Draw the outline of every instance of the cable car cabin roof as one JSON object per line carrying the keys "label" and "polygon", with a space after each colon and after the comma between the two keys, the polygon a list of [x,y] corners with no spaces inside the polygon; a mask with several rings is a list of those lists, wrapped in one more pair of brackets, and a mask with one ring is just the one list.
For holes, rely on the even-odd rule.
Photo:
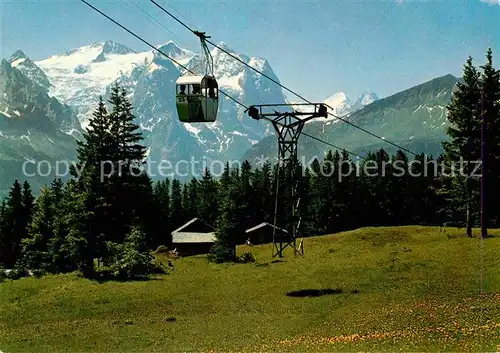
{"label": "cable car cabin roof", "polygon": [[[176,84],[177,85],[181,85],[181,84],[185,85],[194,84],[204,84],[209,83],[206,81],[212,81],[215,85],[212,87],[216,88],[218,87],[217,82],[215,78],[210,76],[201,76],[187,75],[185,76],[181,76],[177,79]],[[209,79],[212,78],[211,80]]]}

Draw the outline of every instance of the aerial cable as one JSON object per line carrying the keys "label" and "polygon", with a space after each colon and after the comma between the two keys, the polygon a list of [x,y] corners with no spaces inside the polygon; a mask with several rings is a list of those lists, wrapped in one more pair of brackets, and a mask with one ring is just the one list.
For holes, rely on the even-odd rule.
{"label": "aerial cable", "polygon": [[191,28],[195,28],[197,30],[196,26],[192,25],[192,22],[191,24],[188,18],[187,18],[181,13],[177,10],[170,4],[167,4],[167,6],[177,13],[179,16],[180,17],[184,19],[184,23],[186,23]]}
{"label": "aerial cable", "polygon": [[179,66],[190,72],[192,71],[189,69],[157,48],[153,45],[139,36],[122,25],[89,3],[85,0],[81,0],[81,1],[94,10],[99,13],[103,16],[129,33],[150,47],[163,55]]}
{"label": "aerial cable", "polygon": [[[297,97],[310,104],[313,103],[296,92],[290,89],[266,74],[255,68],[251,66],[233,54],[209,40],[205,41],[217,48],[229,56],[266,78]],[[410,150],[386,139],[363,128],[358,126],[342,117],[336,115],[328,111],[328,115],[329,115],[350,125],[374,137],[392,145],[415,156],[419,155]],[[163,7],[153,0],[149,0],[156,6],[175,20],[192,33],[196,35],[196,32]],[[324,105],[333,110],[331,106],[324,104]]]}
{"label": "aerial cable", "polygon": [[[103,16],[129,33],[142,42],[167,58],[191,74],[195,75],[195,72],[194,72],[171,57],[147,41],[124,26],[89,3],[85,0],[80,0],[94,10]],[[229,99],[233,101],[246,109],[249,107],[238,101],[221,90],[218,91]]]}
{"label": "aerial cable", "polygon": [[323,140],[311,135],[304,132],[302,132],[302,134],[317,141],[321,142],[335,148],[339,150],[342,150],[359,158],[364,160],[368,160],[366,158],[358,154],[351,151],[344,149],[346,148],[341,148],[333,144]]}
{"label": "aerial cable", "polygon": [[149,19],[147,19],[151,24],[160,26],[172,35],[178,39],[181,40],[181,38],[175,34],[175,33],[165,26],[159,21],[156,19],[150,14],[142,8],[132,0],[129,0],[128,2],[145,14]]}
{"label": "aerial cable", "polygon": [[[150,0],[150,1],[164,12],[168,14],[170,16],[175,20],[189,31],[196,35],[196,31],[190,28],[190,27],[180,20],[159,4],[153,0]],[[177,12],[180,14],[178,11]]]}
{"label": "aerial cable", "polygon": [[[124,26],[92,5],[85,0],[80,0],[85,4],[95,11],[121,28],[157,52],[161,54],[176,64],[184,69],[188,72],[195,74],[194,72],[171,57],[147,41]],[[344,150],[348,153],[352,154],[365,160],[365,158],[355,153],[346,150],[336,146],[330,143],[308,134],[303,132],[303,134],[320,142],[324,143],[340,150]],[[249,106],[248,106],[229,95],[222,90],[219,89],[219,92],[232,101],[245,109],[249,109]]]}
{"label": "aerial cable", "polygon": [[[211,41],[207,39],[207,42],[233,58],[274,83],[306,102],[312,104],[312,102],[308,100],[299,94],[283,85],[269,76],[257,69],[251,66],[233,54],[215,44]],[[390,141],[363,128],[347,120],[343,117],[338,116],[328,111],[328,115],[329,115],[358,129],[374,137],[392,145],[413,155],[417,157],[417,154],[409,150],[408,149]],[[327,104],[324,103],[324,105],[333,110],[333,108]],[[350,113],[345,116],[351,115]]]}

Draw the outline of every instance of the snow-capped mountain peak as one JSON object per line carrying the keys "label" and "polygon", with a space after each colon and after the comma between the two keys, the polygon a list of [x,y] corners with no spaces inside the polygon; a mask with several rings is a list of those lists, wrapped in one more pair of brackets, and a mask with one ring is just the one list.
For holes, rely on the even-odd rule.
{"label": "snow-capped mountain peak", "polygon": [[34,63],[43,70],[50,79],[52,85],[49,94],[72,106],[76,109],[80,121],[85,128],[91,113],[90,108],[96,103],[99,96],[104,94],[107,87],[119,77],[124,74],[130,72],[136,67],[143,64],[147,58],[150,62],[153,56],[151,51],[142,53],[136,53],[131,49],[123,45],[110,41],[104,41],[74,49],[61,55],[56,55]]}
{"label": "snow-capped mountain peak", "polygon": [[[332,114],[338,116],[342,116],[347,114],[352,111],[352,104],[348,96],[343,92],[339,92],[334,94],[322,102],[328,107],[328,111]],[[339,120],[330,114],[326,120],[328,121],[332,120],[337,121]]]}
{"label": "snow-capped mountain peak", "polygon": [[108,40],[103,43],[102,44],[102,53],[105,54],[117,54],[121,55],[126,54],[136,53],[134,50],[122,44],[118,43],[115,42],[111,40]]}
{"label": "snow-capped mountain peak", "polygon": [[[179,47],[176,43],[171,40],[163,44],[156,46],[157,49],[163,53],[176,60],[179,59],[184,59],[192,57],[192,56],[196,54],[190,51]],[[155,51],[158,55],[163,55]]]}
{"label": "snow-capped mountain peak", "polygon": [[220,48],[216,48],[213,50],[224,50],[231,53],[234,53],[234,50],[227,45],[223,40],[216,45]]}
{"label": "snow-capped mountain peak", "polygon": [[342,105],[349,105],[350,101],[346,94],[343,92],[338,92],[323,101],[323,103],[330,107],[334,109]]}
{"label": "snow-capped mountain peak", "polygon": [[14,67],[23,62],[27,57],[23,51],[21,50],[17,50],[14,54],[13,53],[9,59],[10,64]]}
{"label": "snow-capped mountain peak", "polygon": [[42,91],[47,92],[50,85],[50,81],[43,71],[21,50],[17,50],[9,59],[9,63],[13,68],[17,68],[19,70],[36,84]]}
{"label": "snow-capped mountain peak", "polygon": [[379,99],[377,95],[373,92],[369,90],[365,90],[354,104],[355,108],[359,109],[365,106],[370,104]]}
{"label": "snow-capped mountain peak", "polygon": [[[194,52],[182,48],[172,41],[156,46],[164,55],[154,50],[138,53],[123,48],[118,44],[108,41],[93,44],[75,49],[68,53],[54,56],[36,63],[47,74],[52,84],[49,94],[74,107],[82,126],[86,127],[100,95],[107,100],[111,85],[117,82],[126,89],[132,101],[138,125],[142,128],[150,144],[152,158],[166,158],[170,160],[189,159],[190,155],[218,158],[223,155],[227,158],[236,158],[269,133],[270,125],[249,119],[242,106],[222,96],[219,103],[217,121],[209,124],[184,124],[179,121],[176,109],[175,82],[184,71],[181,65],[195,71],[204,71],[204,57],[201,49]],[[221,90],[245,105],[260,104],[279,104],[285,102],[282,88],[243,64],[245,63],[279,82],[268,61],[259,57],[252,57],[236,52],[221,41],[211,52],[214,66],[214,72]],[[343,115],[347,113],[352,105],[347,96],[340,92],[329,97],[325,102],[332,107],[332,114]],[[181,64],[172,63],[165,55]]]}
{"label": "snow-capped mountain peak", "polygon": [[[335,116],[341,117],[360,109],[378,99],[377,95],[369,90],[365,90],[359,98],[353,103],[347,95],[343,92],[338,92],[334,94],[321,102],[328,106],[327,107],[330,114],[326,120],[326,124],[341,121],[335,118]],[[307,106],[295,106],[294,109],[298,111],[306,112],[312,110]],[[292,104],[302,103],[302,102],[290,101],[287,103]],[[311,120],[310,123],[317,121],[318,120]]]}

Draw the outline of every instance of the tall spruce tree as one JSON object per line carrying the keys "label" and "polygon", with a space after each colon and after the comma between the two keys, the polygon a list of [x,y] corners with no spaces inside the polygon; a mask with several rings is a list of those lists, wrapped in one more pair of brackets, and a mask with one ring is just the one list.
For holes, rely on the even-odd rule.
{"label": "tall spruce tree", "polygon": [[41,188],[39,196],[37,198],[32,221],[28,226],[28,237],[24,239],[22,244],[23,248],[23,265],[30,269],[40,269],[54,273],[57,272],[53,265],[53,254],[50,245],[54,236],[54,231],[55,211],[50,188],[45,186]]}
{"label": "tall spruce tree", "polygon": [[[252,184],[254,189],[254,193],[252,197],[251,207],[253,208],[254,222],[251,226],[254,226],[263,222],[272,222],[273,218],[274,206],[272,172],[272,167],[270,163],[265,162],[261,169],[256,169],[252,177]],[[225,188],[224,187],[221,181],[221,188]]]}
{"label": "tall spruce tree", "polygon": [[485,139],[486,145],[485,178],[485,182],[487,190],[485,194],[486,198],[485,209],[488,223],[492,226],[497,227],[500,223],[500,215],[494,211],[497,203],[500,198],[500,121],[500,70],[495,69],[493,65],[493,55],[490,47],[486,54],[486,63],[481,67],[482,71],[479,81],[482,96],[480,109],[485,118],[487,131]]}
{"label": "tall spruce tree", "polygon": [[[21,221],[26,229],[28,225],[31,221],[34,207],[34,201],[35,199],[32,193],[31,187],[29,183],[25,180],[23,184],[22,197],[23,212],[22,214]],[[25,237],[27,234],[27,229],[25,232]]]}
{"label": "tall spruce tree", "polygon": [[337,230],[341,231],[352,228],[350,220],[351,214],[349,211],[349,207],[353,208],[355,202],[353,199],[353,177],[352,173],[353,167],[352,162],[349,157],[348,153],[344,150],[340,155],[339,160],[338,173],[334,173],[337,178],[338,176],[338,182],[336,185],[334,204],[334,209],[337,216],[336,225]]}
{"label": "tall spruce tree", "polygon": [[221,201],[219,214],[217,218],[215,234],[216,236],[216,241],[209,255],[209,260],[217,263],[236,261],[236,247],[238,240],[244,238],[244,229],[240,221],[241,213],[241,206],[240,208],[241,197],[240,190],[236,184],[231,183],[224,193]]}
{"label": "tall spruce tree", "polygon": [[198,192],[200,200],[199,205],[199,217],[205,222],[211,225],[215,224],[216,219],[217,215],[219,202],[218,199],[218,191],[217,182],[213,178],[207,167],[205,170],[200,183]]}
{"label": "tall spruce tree", "polygon": [[74,262],[83,273],[93,275],[95,260],[105,263],[116,260],[115,245],[124,242],[127,234],[141,226],[143,231],[149,234],[145,237],[151,242],[153,197],[151,179],[141,167],[144,162],[146,148],[140,144],[142,136],[133,121],[132,106],[126,96],[126,92],[115,85],[112,90],[109,102],[113,108],[110,114],[101,96],[88,129],[78,147],[78,165],[80,170],[84,167],[79,177],[74,169],[72,172],[74,177],[68,184],[70,215],[68,219],[69,229],[66,246],[72,257]]}
{"label": "tall spruce tree", "polygon": [[416,191],[416,189],[410,187],[412,182],[416,177],[419,181],[423,177],[416,173],[415,172],[413,179],[409,174],[409,169],[408,158],[404,152],[398,149],[395,156],[391,157],[393,168],[391,168],[388,182],[387,187],[390,194],[388,207],[392,216],[400,225],[407,225],[411,223],[411,218],[410,209],[413,204],[410,200],[410,193]]}
{"label": "tall spruce tree", "polygon": [[190,182],[185,186],[187,187],[186,192],[187,192],[186,196],[183,200],[183,207],[185,214],[185,219],[190,220],[198,216],[199,200],[199,182],[196,178],[192,178]]}
{"label": "tall spruce tree", "polygon": [[144,227],[151,210],[150,203],[152,192],[151,180],[143,169],[146,155],[146,147],[141,144],[143,137],[139,130],[139,126],[134,123],[135,116],[132,112],[133,108],[126,95],[126,91],[121,89],[117,84],[112,88],[109,100],[113,110],[109,115],[110,123],[110,138],[109,159],[115,170],[111,177],[108,192],[111,204],[111,212],[114,225],[108,237],[110,241],[122,242],[131,229],[131,221],[136,220]]}
{"label": "tall spruce tree", "polygon": [[[255,225],[254,222],[251,205],[251,200],[254,194],[254,189],[251,183],[253,177],[253,173],[252,168],[249,162],[246,159],[242,164],[241,171],[241,175],[239,179],[238,185],[240,190],[241,200],[240,208],[241,216],[240,222],[243,228],[243,229],[247,229]],[[243,243],[245,239],[238,239],[238,243]]]}
{"label": "tall spruce tree", "polygon": [[0,268],[4,267],[5,266],[4,262],[6,254],[7,249],[6,243],[8,239],[7,235],[8,233],[8,229],[6,221],[7,221],[5,216],[6,214],[6,203],[5,199],[3,199],[0,208]]}
{"label": "tall spruce tree", "polygon": [[69,254],[70,260],[85,276],[91,276],[95,273],[94,263],[95,259],[107,257],[106,244],[106,235],[112,231],[112,227],[109,194],[106,186],[109,182],[109,178],[114,171],[114,166],[109,164],[112,148],[112,141],[110,133],[111,123],[108,112],[101,96],[99,102],[87,129],[83,136],[83,140],[78,141],[76,167],[70,168],[73,179],[69,181],[67,189],[68,193],[67,203],[69,211],[67,216],[68,234],[66,241],[66,248]]}
{"label": "tall spruce tree", "polygon": [[328,224],[328,219],[330,210],[329,205],[330,199],[328,177],[323,172],[323,165],[316,157],[312,163],[310,169],[311,173],[310,182],[310,191],[311,195],[308,206],[308,218],[306,224],[306,228],[309,233],[314,235],[326,233],[329,229]]}
{"label": "tall spruce tree", "polygon": [[23,190],[21,185],[16,178],[7,197],[5,205],[2,240],[0,244],[1,247],[0,252],[1,256],[0,261],[5,268],[13,268],[20,259],[21,251],[21,242],[27,235],[25,219],[26,213],[23,202]]}
{"label": "tall spruce tree", "polygon": [[70,198],[64,183],[61,178],[55,178],[49,186],[54,217],[52,225],[53,235],[49,244],[49,248],[52,256],[52,265],[55,272],[67,272],[74,271],[76,268],[70,259],[70,255],[67,248],[66,240],[69,230],[67,220],[71,210],[69,209],[66,201]]}
{"label": "tall spruce tree", "polygon": [[[447,107],[448,115],[448,121],[453,125],[446,130],[450,140],[443,143],[444,157],[447,175],[453,174],[449,183],[446,191],[449,196],[451,206],[458,210],[465,222],[467,235],[472,238],[472,229],[478,213],[478,195],[479,185],[478,180],[473,178],[472,173],[474,168],[471,162],[480,160],[480,92],[479,73],[472,63],[472,59],[470,56],[463,68],[463,82],[457,83],[457,89],[453,92],[452,101]],[[460,164],[464,168],[457,168]],[[465,165],[460,163],[465,160]]]}

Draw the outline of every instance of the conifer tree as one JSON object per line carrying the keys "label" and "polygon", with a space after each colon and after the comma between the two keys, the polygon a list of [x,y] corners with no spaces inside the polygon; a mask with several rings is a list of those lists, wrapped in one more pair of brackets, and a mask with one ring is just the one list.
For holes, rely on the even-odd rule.
{"label": "conifer tree", "polygon": [[156,230],[155,239],[153,246],[165,245],[169,246],[171,242],[169,235],[171,230],[170,219],[170,179],[164,179],[166,180],[157,181],[154,187],[155,211],[156,219],[155,226]]}
{"label": "conifer tree", "polygon": [[209,255],[209,260],[218,263],[236,261],[236,247],[238,240],[244,238],[244,230],[240,222],[238,217],[241,213],[240,205],[241,197],[237,185],[233,184],[230,184],[224,193],[221,202],[219,214],[217,218],[215,234],[216,236],[216,241]]}
{"label": "conifer tree", "polygon": [[486,199],[486,205],[485,209],[487,220],[491,226],[497,227],[500,221],[500,216],[498,212],[494,212],[497,203],[500,197],[500,188],[499,184],[500,178],[500,85],[500,70],[495,69],[493,65],[493,55],[490,47],[486,54],[486,63],[481,67],[482,71],[479,82],[482,95],[480,109],[484,115],[486,123],[486,159],[485,164],[486,170],[485,177],[487,192],[485,193]]}
{"label": "conifer tree", "polygon": [[328,207],[328,215],[327,232],[339,232],[341,229],[341,204],[336,202],[339,198],[337,195],[339,189],[340,179],[340,154],[337,149],[333,154],[330,150],[325,159],[323,168],[326,174],[325,175],[327,179]]}
{"label": "conifer tree", "polygon": [[4,263],[7,250],[8,252],[6,243],[8,239],[7,235],[8,233],[8,229],[6,221],[6,203],[5,199],[3,199],[0,208],[0,268],[4,267],[5,265]]}
{"label": "conifer tree", "polygon": [[[251,205],[251,200],[254,194],[254,190],[251,182],[253,175],[252,167],[246,159],[242,164],[241,170],[241,174],[238,185],[240,192],[242,203],[241,201],[240,207],[241,217],[240,222],[243,229],[248,229],[254,225],[252,212]],[[245,239],[238,239],[238,243],[243,243]]]}
{"label": "conifer tree", "polygon": [[310,191],[311,195],[308,207],[308,217],[306,225],[307,231],[311,234],[323,234],[327,232],[328,228],[328,224],[329,200],[330,202],[329,194],[328,179],[323,172],[323,167],[320,161],[315,157],[311,165]]}
{"label": "conifer tree", "polygon": [[448,115],[448,121],[453,125],[446,130],[451,140],[443,142],[444,156],[447,167],[446,174],[454,174],[450,183],[446,183],[449,187],[447,191],[452,206],[461,212],[465,221],[467,235],[472,238],[472,228],[477,217],[478,207],[478,180],[472,177],[473,165],[466,163],[462,170],[457,168],[462,160],[466,162],[480,160],[480,94],[479,73],[472,63],[472,59],[470,56],[463,68],[463,82],[457,83],[457,89],[453,92],[452,101],[447,107]]}
{"label": "conifer tree", "polygon": [[[92,276],[94,272],[94,259],[106,258],[106,235],[112,231],[113,225],[110,209],[109,192],[106,186],[109,182],[109,178],[115,167],[109,164],[111,153],[110,118],[101,96],[99,102],[82,140],[78,142],[77,155],[78,159],[76,168],[71,169],[72,180],[68,181],[68,199],[66,200],[69,211],[67,218],[68,234],[65,247],[69,254],[70,260],[85,276]],[[81,174],[77,174],[77,167]]]}
{"label": "conifer tree", "polygon": [[146,147],[140,144],[143,138],[138,125],[134,123],[135,117],[132,112],[133,108],[126,96],[126,92],[116,84],[112,89],[109,101],[113,109],[109,115],[110,123],[110,137],[109,160],[114,167],[116,172],[112,174],[108,193],[112,205],[110,210],[114,224],[110,231],[113,235],[107,236],[110,240],[119,242],[123,241],[126,234],[130,232],[131,220],[136,219],[144,225],[144,220],[148,218],[151,207],[149,207],[152,193],[151,180],[143,169],[146,155]]}
{"label": "conifer tree", "polygon": [[198,209],[199,197],[198,192],[199,186],[199,182],[196,178],[192,178],[190,182],[186,186],[186,196],[183,203],[183,209],[185,213],[185,217],[186,221],[190,220],[198,216]]}
{"label": "conifer tree", "polygon": [[55,178],[50,185],[50,189],[51,199],[54,217],[52,225],[53,235],[49,244],[49,248],[52,256],[52,265],[55,272],[69,272],[75,270],[75,265],[70,262],[70,255],[66,247],[66,238],[68,234],[68,227],[67,220],[71,210],[68,207],[66,200],[68,200],[68,195],[64,183],[61,178]]}
{"label": "conifer tree", "polygon": [[220,184],[220,190],[223,191],[231,182],[231,171],[229,166],[229,162],[226,162],[226,164],[223,171],[222,176],[221,175],[219,186]]}
{"label": "conifer tree", "polygon": [[390,209],[390,213],[396,222],[402,225],[410,224],[410,209],[414,204],[414,202],[410,202],[416,197],[411,197],[410,194],[418,190],[411,187],[412,181],[423,180],[423,168],[419,168],[412,179],[409,174],[408,158],[404,152],[400,150],[397,150],[396,155],[391,158],[393,167],[390,171],[388,178],[387,188],[390,196],[388,200],[389,201],[388,208]]}
{"label": "conifer tree", "polygon": [[172,222],[172,229],[175,229],[181,226],[184,222],[185,218],[182,206],[182,187],[180,181],[177,179],[173,179],[172,183],[170,201],[170,206],[171,214],[170,218]]}
{"label": "conifer tree", "polygon": [[164,273],[164,269],[157,265],[148,247],[146,236],[144,229],[133,222],[130,231],[125,237],[125,241],[119,244],[115,243],[109,243],[110,255],[109,267],[114,276],[121,278],[126,278],[130,279],[147,277],[151,274],[158,273]]}
{"label": "conifer tree", "polygon": [[303,175],[299,179],[298,191],[300,196],[299,213],[300,211],[301,223],[298,232],[300,235],[309,236],[308,227],[310,217],[309,212],[309,208],[308,206],[311,201],[311,173],[309,167],[305,166],[303,171]]}
{"label": "conifer tree", "polygon": [[[252,183],[254,190],[252,206],[254,210],[254,223],[250,226],[254,226],[263,222],[273,222],[274,202],[273,193],[274,195],[272,176],[272,167],[270,163],[266,162],[261,169],[257,169],[254,173],[252,179]],[[221,181],[221,188],[223,188]]]}
{"label": "conifer tree", "polygon": [[113,110],[109,114],[101,97],[90,125],[78,147],[78,167],[85,167],[79,179],[73,169],[74,179],[68,183],[70,214],[68,218],[69,229],[66,246],[74,261],[82,271],[90,275],[94,270],[94,260],[106,261],[111,256],[109,244],[119,244],[125,241],[126,234],[131,233],[132,221],[146,233],[146,237],[152,244],[153,222],[153,194],[151,180],[142,168],[145,157],[145,147],[140,144],[142,137],[134,120],[131,103],[127,99],[125,91],[114,85],[109,102]]}
{"label": "conifer tree", "polygon": [[52,254],[50,245],[54,234],[54,224],[55,216],[51,191],[48,187],[44,186],[40,191],[40,193],[36,201],[36,205],[34,209],[33,219],[28,226],[28,237],[23,242],[23,265],[30,269],[39,269],[55,273],[56,271],[53,267]]}
{"label": "conifer tree", "polygon": [[205,170],[200,183],[198,192],[200,200],[199,205],[199,217],[206,223],[211,225],[215,224],[216,219],[217,215],[219,202],[218,201],[218,193],[217,182],[213,178],[207,167]]}
{"label": "conifer tree", "polygon": [[16,179],[13,184],[7,198],[5,206],[3,226],[4,226],[0,251],[1,257],[0,261],[5,268],[13,268],[20,258],[21,252],[21,242],[26,236],[26,225],[23,221],[26,213],[23,203],[23,194],[22,187],[18,180]]}
{"label": "conifer tree", "polygon": [[[67,217],[68,234],[65,240],[65,248],[69,255],[69,261],[85,276],[91,277],[95,272],[94,260],[107,255],[104,233],[105,225],[105,220],[101,198],[96,195],[94,190],[89,186],[89,190],[81,189],[82,186],[72,180],[68,182],[68,197],[66,201],[70,212]],[[92,184],[92,181],[86,181],[87,184]]]}
{"label": "conifer tree", "polygon": [[[26,228],[30,222],[32,217],[34,205],[34,197],[32,193],[31,187],[27,181],[24,181],[23,185],[22,196],[23,213],[22,214],[21,221],[25,228],[26,229]],[[26,230],[24,237],[28,234]]]}
{"label": "conifer tree", "polygon": [[187,208],[189,203],[189,190],[188,183],[183,183],[182,188],[182,198],[181,196],[182,202],[182,208],[184,211],[185,220],[188,220],[189,218],[186,211]]}
{"label": "conifer tree", "polygon": [[410,191],[406,197],[406,205],[410,205],[411,214],[409,215],[411,224],[431,225],[441,224],[441,219],[440,210],[442,207],[442,202],[437,192],[439,187],[438,170],[436,161],[430,156],[421,155],[416,156],[414,162],[411,167],[411,176],[408,189]]}
{"label": "conifer tree", "polygon": [[335,191],[334,209],[337,216],[336,225],[337,230],[342,231],[351,228],[351,221],[350,223],[351,212],[349,212],[349,208],[355,206],[355,201],[353,198],[354,195],[353,190],[353,177],[352,172],[353,168],[352,163],[347,152],[344,150],[339,156],[339,160],[338,173],[334,173],[338,180]]}

